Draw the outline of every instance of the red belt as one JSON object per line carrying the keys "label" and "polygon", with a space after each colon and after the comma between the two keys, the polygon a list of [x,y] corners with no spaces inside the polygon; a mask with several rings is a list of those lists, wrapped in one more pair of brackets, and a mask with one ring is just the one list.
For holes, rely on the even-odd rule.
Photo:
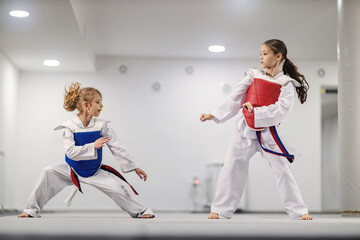
{"label": "red belt", "polygon": [[[111,167],[107,165],[101,165],[101,167],[100,168],[111,173],[115,175],[127,183],[136,195],[139,195],[136,191],[129,183],[118,171]],[[78,188],[81,193],[83,193],[81,189],[80,182],[77,175],[71,167],[71,178],[76,187]]]}

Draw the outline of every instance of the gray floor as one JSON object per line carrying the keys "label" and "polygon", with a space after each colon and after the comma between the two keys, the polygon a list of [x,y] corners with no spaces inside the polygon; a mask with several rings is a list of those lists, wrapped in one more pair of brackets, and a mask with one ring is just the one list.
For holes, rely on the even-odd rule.
{"label": "gray floor", "polygon": [[15,215],[0,216],[0,239],[97,239],[330,239],[360,239],[360,217],[343,217],[339,214],[313,214],[315,220],[311,221],[291,220],[284,214],[273,214],[243,213],[234,215],[233,219],[208,220],[206,214],[158,212],[155,219],[132,219],[122,212],[62,212],[44,213],[41,218],[18,219]]}

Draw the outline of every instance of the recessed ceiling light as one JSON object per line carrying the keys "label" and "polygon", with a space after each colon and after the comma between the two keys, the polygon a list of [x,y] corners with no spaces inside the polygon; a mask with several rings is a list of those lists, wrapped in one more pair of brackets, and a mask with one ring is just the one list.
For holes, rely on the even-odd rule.
{"label": "recessed ceiling light", "polygon": [[10,11],[9,14],[10,15],[14,17],[18,17],[20,18],[27,17],[29,16],[29,12],[20,10],[13,10],[15,11]]}
{"label": "recessed ceiling light", "polygon": [[57,60],[46,60],[42,63],[46,66],[59,66],[60,64],[61,63]]}
{"label": "recessed ceiling light", "polygon": [[221,45],[212,45],[214,46],[209,46],[208,50],[211,52],[223,52],[225,51],[225,47]]}

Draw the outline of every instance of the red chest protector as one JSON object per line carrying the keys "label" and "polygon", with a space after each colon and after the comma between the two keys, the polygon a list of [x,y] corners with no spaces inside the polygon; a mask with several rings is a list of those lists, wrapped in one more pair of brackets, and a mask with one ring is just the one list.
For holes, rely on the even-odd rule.
{"label": "red chest protector", "polygon": [[[254,81],[250,87],[248,91],[247,96],[244,102],[250,102],[253,107],[258,107],[267,106],[276,103],[278,100],[282,86],[280,84],[272,82],[258,78],[254,78]],[[261,136],[261,131],[265,128],[255,128],[254,119],[254,114],[243,108],[243,113],[246,122],[249,127],[256,131],[257,138],[260,145],[262,149],[266,152],[280,156],[286,157],[291,164],[294,159],[294,155],[289,154],[284,145],[281,141],[279,135],[277,134],[276,127],[274,126],[269,127],[272,136],[282,153],[273,151],[264,147],[262,143]]]}
{"label": "red chest protector", "polygon": [[[272,82],[258,78],[254,78],[254,80],[248,91],[245,102],[250,102],[253,107],[258,107],[267,106],[276,103],[279,97],[280,93],[281,85],[277,83]],[[250,112],[243,107],[243,114],[245,118],[247,125],[251,128],[257,131],[263,130],[265,128],[255,128],[254,120],[254,116],[253,112]]]}

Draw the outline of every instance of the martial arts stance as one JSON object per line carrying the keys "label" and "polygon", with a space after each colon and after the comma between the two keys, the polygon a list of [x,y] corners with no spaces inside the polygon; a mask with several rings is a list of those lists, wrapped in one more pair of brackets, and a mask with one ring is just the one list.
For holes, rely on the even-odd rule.
{"label": "martial arts stance", "polygon": [[[309,86],[304,76],[297,72],[297,68],[287,57],[287,48],[283,42],[276,39],[271,39],[262,44],[260,52],[260,58],[262,70],[251,69],[246,73],[246,77],[238,84],[234,92],[210,114],[201,114],[200,120],[203,122],[207,120],[213,120],[217,123],[222,123],[236,115],[241,110],[240,118],[237,123],[237,129],[230,144],[225,160],[224,166],[220,172],[215,196],[211,208],[209,219],[218,219],[220,215],[226,218],[231,218],[239,203],[244,190],[248,174],[249,160],[256,152],[260,151],[261,155],[268,161],[273,171],[280,194],[286,211],[290,218],[306,220],[312,219],[302,198],[298,186],[286,160],[292,162],[294,157],[288,153],[277,134],[277,128],[281,121],[292,108],[295,96],[295,88],[301,103],[305,103]],[[280,65],[284,60],[283,71],[280,71]]]}
{"label": "martial arts stance", "polygon": [[[74,118],[58,126],[55,130],[64,129],[63,139],[65,151],[65,163],[56,164],[46,167],[43,171],[28,199],[26,207],[18,217],[40,217],[39,213],[47,202],[65,187],[74,184],[82,193],[81,184],[83,183],[91,185],[97,188],[113,199],[116,204],[134,218],[153,218],[154,214],[151,209],[141,205],[134,197],[137,193],[121,174],[109,166],[102,164],[102,148],[106,144],[119,164],[123,172],[135,171],[138,176],[146,181],[148,175],[133,162],[128,153],[119,144],[119,142],[108,121],[97,118],[100,114],[102,107],[102,95],[98,90],[90,87],[85,88],[81,88],[79,83],[73,83],[65,93],[64,104],[64,108],[69,111],[74,111],[76,108],[79,112]],[[130,193],[125,189],[124,183],[129,185],[132,190]]]}

